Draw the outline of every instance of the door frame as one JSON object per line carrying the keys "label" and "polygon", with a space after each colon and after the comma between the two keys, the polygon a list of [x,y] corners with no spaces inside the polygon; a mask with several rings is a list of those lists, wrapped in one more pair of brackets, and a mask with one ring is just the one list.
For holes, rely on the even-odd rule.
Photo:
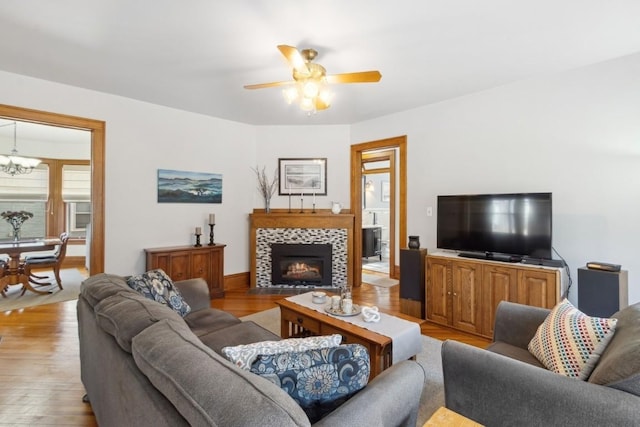
{"label": "door frame", "polygon": [[105,226],[104,215],[105,208],[104,203],[105,149],[105,122],[97,120],[12,106],[0,104],[0,117],[4,118],[54,126],[84,130],[91,132],[91,192],[92,214],[90,245],[89,273],[92,275],[104,272],[104,230]]}
{"label": "door frame", "polygon": [[[407,234],[407,203],[406,199],[407,175],[406,165],[407,159],[407,137],[404,135],[395,137],[351,145],[351,177],[350,204],[354,219],[354,256],[353,260],[354,286],[360,286],[362,279],[362,246],[357,243],[362,241],[362,196],[363,192],[362,175],[363,156],[369,151],[389,149],[398,149],[398,155],[396,159],[396,173],[389,179],[395,181],[397,185],[390,185],[390,207],[397,219],[394,223],[390,225],[390,238],[393,242],[394,249],[390,254],[389,277],[399,279],[399,267],[395,265],[395,248],[402,248],[406,246]],[[395,233],[395,223],[398,222],[398,232]],[[394,232],[392,236],[391,229]]]}

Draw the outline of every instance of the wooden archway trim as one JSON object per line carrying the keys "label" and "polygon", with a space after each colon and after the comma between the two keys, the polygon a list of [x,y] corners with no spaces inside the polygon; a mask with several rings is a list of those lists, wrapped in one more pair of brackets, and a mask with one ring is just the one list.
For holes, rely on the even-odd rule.
{"label": "wooden archway trim", "polygon": [[[362,191],[361,166],[364,152],[375,150],[390,149],[398,149],[397,167],[398,183],[398,192],[396,196],[398,200],[398,241],[400,248],[406,246],[407,235],[407,135],[389,138],[351,145],[351,195],[350,204],[356,226],[354,230],[354,242],[362,242]],[[361,268],[362,250],[361,245],[354,244],[354,285],[358,287],[361,283]],[[399,278],[399,273],[394,265],[390,265],[390,277]]]}
{"label": "wooden archway trim", "polygon": [[104,218],[104,210],[105,146],[105,122],[97,120],[6,105],[0,104],[0,117],[35,123],[91,131],[91,186],[92,220],[90,242],[90,251],[91,257],[89,266],[91,275],[104,272],[104,231],[105,227]]}

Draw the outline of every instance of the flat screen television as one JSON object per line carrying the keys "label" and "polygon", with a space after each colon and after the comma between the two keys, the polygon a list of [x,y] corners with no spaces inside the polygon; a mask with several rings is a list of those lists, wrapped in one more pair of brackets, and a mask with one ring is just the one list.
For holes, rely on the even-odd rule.
{"label": "flat screen television", "polygon": [[510,260],[517,261],[523,257],[546,259],[552,259],[552,193],[515,193],[511,194],[447,195],[438,196],[437,211],[437,248],[462,251],[461,256],[468,256],[476,258],[497,258],[501,255],[512,256]]}

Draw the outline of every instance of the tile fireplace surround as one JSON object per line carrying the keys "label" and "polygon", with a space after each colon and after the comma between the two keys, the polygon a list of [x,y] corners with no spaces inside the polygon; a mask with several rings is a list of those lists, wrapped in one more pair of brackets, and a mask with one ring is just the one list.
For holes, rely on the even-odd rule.
{"label": "tile fireplace surround", "polygon": [[354,214],[333,214],[329,211],[293,213],[273,211],[266,213],[262,210],[256,210],[250,215],[250,251],[252,255],[250,265],[250,287],[267,287],[271,285],[271,243],[332,243],[332,282],[334,286],[339,286],[345,283],[353,283],[353,246]]}

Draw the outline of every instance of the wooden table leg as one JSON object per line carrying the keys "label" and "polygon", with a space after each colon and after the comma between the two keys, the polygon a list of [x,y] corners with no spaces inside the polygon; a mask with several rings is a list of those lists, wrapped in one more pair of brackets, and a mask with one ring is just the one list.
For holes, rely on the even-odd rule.
{"label": "wooden table leg", "polygon": [[[27,275],[23,274],[18,274],[19,283],[22,283],[23,287],[21,294],[22,295],[24,295],[27,290],[38,294],[45,295],[53,293],[53,291],[51,290],[42,291],[37,289],[32,286]],[[19,280],[23,278],[25,279],[23,280]]]}

